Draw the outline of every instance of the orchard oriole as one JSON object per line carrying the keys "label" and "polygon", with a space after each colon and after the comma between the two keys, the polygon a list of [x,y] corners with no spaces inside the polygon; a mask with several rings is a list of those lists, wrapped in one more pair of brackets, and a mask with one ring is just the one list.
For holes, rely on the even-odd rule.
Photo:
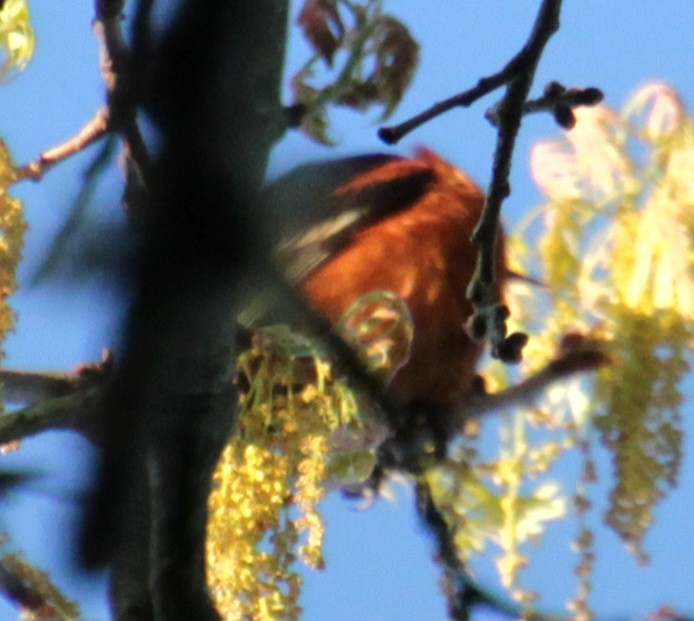
{"label": "orchard oriole", "polygon": [[[284,235],[278,251],[281,267],[305,294],[311,307],[335,325],[355,299],[377,289],[395,292],[407,303],[414,327],[409,357],[386,388],[390,398],[406,411],[429,411],[436,417],[445,417],[473,387],[475,368],[483,347],[466,332],[466,322],[474,311],[465,293],[475,270],[478,250],[470,238],[483,209],[484,193],[468,176],[430,151],[420,148],[412,159],[388,155],[367,155],[301,166],[273,183],[269,190],[270,200],[280,205],[284,213],[304,215],[295,222],[283,225]],[[495,284],[498,294],[507,273],[504,262],[503,239],[498,239]]]}

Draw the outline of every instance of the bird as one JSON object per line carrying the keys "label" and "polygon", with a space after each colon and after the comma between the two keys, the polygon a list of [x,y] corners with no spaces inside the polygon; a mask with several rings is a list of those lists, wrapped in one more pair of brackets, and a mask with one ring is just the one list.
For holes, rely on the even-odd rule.
{"label": "bird", "polygon": [[[267,200],[277,208],[275,219],[282,236],[277,245],[277,261],[290,281],[299,288],[312,310],[335,326],[355,300],[373,291],[392,291],[404,301],[412,318],[413,330],[408,358],[384,388],[388,397],[405,413],[426,413],[427,425],[436,427],[455,411],[464,397],[478,385],[476,367],[484,347],[465,327],[474,311],[466,290],[475,272],[478,250],[471,237],[484,205],[484,193],[469,176],[429,149],[419,147],[412,157],[383,154],[367,154],[299,166],[273,182],[267,190]],[[499,233],[496,242],[494,280],[495,295],[500,296],[508,273],[504,257],[503,233]]]}

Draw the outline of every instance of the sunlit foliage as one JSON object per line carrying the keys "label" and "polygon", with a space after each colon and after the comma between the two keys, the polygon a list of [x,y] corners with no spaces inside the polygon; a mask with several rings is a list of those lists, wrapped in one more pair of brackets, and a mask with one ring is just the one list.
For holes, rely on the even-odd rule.
{"label": "sunlit foliage", "polygon": [[648,84],[637,92],[620,113],[603,106],[576,110],[578,125],[560,140],[540,143],[532,150],[533,177],[548,200],[528,216],[511,248],[522,269],[540,273],[547,286],[547,296],[519,282],[509,292],[514,317],[534,336],[526,350],[525,372],[550,359],[562,342],[602,348],[611,360],[592,382],[573,382],[556,387],[534,410],[514,414],[525,418],[527,425],[564,425],[563,446],[579,448],[585,456],[584,474],[573,494],[574,510],[580,521],[576,547],[581,556],[576,571],[582,583],[572,607],[579,619],[591,616],[586,603],[589,575],[593,563],[592,534],[583,521],[590,504],[587,491],[595,476],[590,441],[597,435],[611,454],[615,478],[605,519],[643,563],[648,558],[642,548],[643,537],[654,519],[652,510],[677,479],[681,459],[682,433],[679,410],[683,397],[678,387],[689,368],[687,354],[694,330],[694,183],[694,126],[676,92],[662,84]]}
{"label": "sunlit foliage", "polygon": [[382,121],[390,116],[396,108],[413,77],[419,58],[419,47],[406,26],[393,16],[383,13],[381,0],[304,0],[297,21],[314,54],[291,80],[295,109],[300,112],[300,126],[307,135],[318,142],[330,145],[332,141],[328,133],[327,106],[334,105],[364,111],[375,105],[383,106]]}
{"label": "sunlit foliage", "polygon": [[[9,195],[8,190],[9,186],[17,180],[17,175],[8,150],[4,142],[0,141],[0,342],[8,331],[12,330],[14,326],[14,315],[8,303],[8,299],[16,287],[15,273],[20,259],[26,225],[24,218],[22,201]],[[0,348],[0,356],[5,354]]]}
{"label": "sunlit foliage", "polygon": [[31,58],[33,54],[35,42],[34,33],[29,20],[29,12],[26,0],[5,0],[0,11],[0,82],[5,82],[13,78],[16,74],[24,69]]}
{"label": "sunlit foliage", "polygon": [[[435,504],[449,526],[462,560],[483,553],[493,555],[501,581],[517,601],[531,602],[539,595],[522,587],[519,572],[531,561],[528,544],[542,536],[551,521],[573,514],[577,524],[576,539],[578,590],[569,607],[576,619],[588,619],[594,533],[589,526],[591,485],[596,478],[594,455],[598,438],[611,454],[614,474],[609,510],[604,518],[643,562],[642,540],[653,519],[653,508],[676,481],[681,460],[680,383],[688,369],[687,350],[694,333],[694,127],[676,93],[660,83],[640,88],[620,114],[604,106],[576,110],[577,126],[558,140],[539,143],[532,152],[532,173],[546,200],[529,214],[507,245],[512,268],[540,276],[545,288],[521,281],[512,283],[506,295],[515,326],[532,335],[518,373],[494,361],[481,370],[492,392],[536,371],[566,348],[600,348],[611,362],[594,377],[573,379],[553,386],[536,404],[503,412],[494,451],[476,441],[481,422],[472,420],[446,460],[421,475],[430,487]],[[249,385],[242,398],[238,428],[216,472],[216,488],[210,500],[209,575],[215,598],[227,619],[296,619],[300,580],[291,567],[297,555],[311,566],[322,567],[321,544],[324,530],[317,504],[337,483],[364,480],[374,463],[373,448],[384,436],[368,400],[335,376],[325,353],[303,338],[275,328],[257,333],[254,347],[239,359],[240,375]],[[402,303],[378,293],[375,299],[363,300],[340,327],[386,382],[407,357],[400,339],[411,340],[411,324]],[[576,481],[558,480],[552,468],[570,454],[582,462]]]}
{"label": "sunlit foliage", "polygon": [[[211,590],[217,606],[226,619],[280,620],[297,618],[300,611],[298,601],[301,579],[293,567],[296,557],[312,568],[323,568],[322,544],[325,527],[316,507],[334,485],[363,482],[375,465],[374,449],[384,438],[382,426],[370,416],[368,403],[336,376],[325,356],[308,340],[289,331],[284,325],[257,330],[252,348],[238,358],[239,381],[243,383],[237,431],[223,454],[214,477],[215,487],[209,501],[210,515],[208,531],[208,573]],[[387,380],[407,358],[413,327],[407,309],[397,297],[387,292],[376,292],[357,302],[345,315],[340,330],[345,338],[359,347],[365,359],[379,376]]]}
{"label": "sunlit foliage", "polygon": [[590,406],[603,441],[613,455],[616,480],[606,521],[640,554],[643,535],[653,520],[652,509],[667,487],[675,483],[681,459],[681,428],[678,414],[682,398],[677,386],[688,368],[686,354],[694,326],[694,127],[676,93],[663,84],[649,84],[637,92],[619,115],[605,107],[578,110],[579,125],[563,141],[536,146],[532,171],[549,200],[545,210],[546,230],[539,245],[547,281],[554,293],[555,315],[563,320],[564,329],[583,329],[588,337],[607,343],[612,363],[599,374]]}

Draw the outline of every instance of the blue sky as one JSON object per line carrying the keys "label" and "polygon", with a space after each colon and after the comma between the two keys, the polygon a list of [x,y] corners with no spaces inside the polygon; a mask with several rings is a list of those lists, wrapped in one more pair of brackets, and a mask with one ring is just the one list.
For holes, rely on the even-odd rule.
{"label": "blue sky", "polygon": [[[337,496],[326,501],[328,532],[325,572],[307,575],[304,601],[307,621],[360,619],[364,621],[444,619],[444,603],[437,589],[437,572],[430,560],[432,547],[415,521],[411,493],[404,490],[393,505],[383,501],[367,512],[357,512]],[[664,80],[678,90],[689,105],[694,105],[694,4],[689,0],[566,0],[561,29],[550,42],[538,72],[535,95],[550,79],[577,86],[600,86],[609,105],[619,107],[638,86],[652,79]],[[102,347],[112,344],[120,310],[97,277],[30,288],[27,281],[66,215],[93,150],[52,170],[41,183],[18,186],[15,193],[24,198],[30,226],[20,278],[20,290],[13,300],[19,315],[17,332],[7,340],[7,367],[70,370],[80,363],[98,359]],[[71,136],[103,102],[96,45],[90,29],[92,3],[29,1],[37,36],[36,56],[24,74],[0,90],[0,136],[7,141],[17,162],[35,158],[40,151]],[[539,1],[524,0],[384,0],[385,7],[406,22],[423,47],[419,74],[392,121],[403,120],[434,102],[470,87],[480,76],[496,71],[517,51],[527,36]],[[637,568],[612,533],[600,531],[593,604],[601,619],[646,614],[664,602],[692,614],[691,576],[694,569],[694,539],[691,535],[694,477],[690,438],[680,485],[657,510],[658,523],[645,542],[653,560],[648,568]],[[78,576],[67,565],[70,525],[77,506],[42,493],[19,493],[2,510],[2,526],[13,536],[14,546],[51,573],[70,595],[82,601],[86,619],[105,618],[103,582]],[[483,118],[483,111],[495,101],[494,94],[470,109],[456,110],[409,135],[393,151],[406,155],[419,145],[429,146],[467,171],[484,186],[489,180],[495,133]],[[271,162],[271,175],[308,160],[349,154],[391,150],[376,139],[374,118],[342,112],[334,115],[333,135],[341,144],[331,150],[311,143],[298,133],[290,134],[276,149]],[[26,463],[51,473],[42,485],[54,493],[75,488],[87,480],[84,442],[68,434],[53,434],[25,442],[21,452],[7,458],[7,463]],[[539,550],[527,583],[546,592],[548,608],[557,609],[573,588],[573,558],[567,547],[574,527],[564,523]],[[509,221],[541,201],[528,173],[528,152],[533,141],[559,135],[549,116],[533,115],[524,121],[512,174],[513,193],[506,206]],[[92,209],[93,217],[119,218],[120,178],[115,174],[106,177]],[[291,35],[287,71],[298,69],[308,52],[296,32]],[[0,621],[15,618],[15,613],[0,600]],[[691,413],[691,400],[684,409],[685,420]],[[594,527],[601,525],[598,512],[593,517]]]}

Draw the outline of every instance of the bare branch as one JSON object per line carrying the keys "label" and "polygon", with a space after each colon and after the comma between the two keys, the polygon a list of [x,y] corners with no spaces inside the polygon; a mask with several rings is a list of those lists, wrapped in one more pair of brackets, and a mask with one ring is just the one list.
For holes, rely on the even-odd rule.
{"label": "bare branch", "polygon": [[378,135],[386,144],[395,144],[403,137],[418,127],[456,107],[468,107],[481,98],[499,88],[512,82],[529,76],[531,82],[538,61],[547,41],[558,28],[558,16],[562,0],[545,0],[541,7],[530,37],[519,53],[515,56],[497,73],[481,78],[474,87],[433,105],[432,107],[399,125],[379,128]]}
{"label": "bare branch", "polygon": [[65,621],[76,618],[79,612],[77,606],[64,595],[52,582],[47,574],[38,569],[17,553],[3,554],[0,560],[0,593],[12,604],[20,609],[20,618],[24,619]]}
{"label": "bare branch", "polygon": [[25,408],[11,413],[0,415],[0,444],[21,439],[51,429],[71,429],[81,433],[93,441],[99,441],[100,416],[99,409],[103,390],[110,378],[113,366],[113,356],[111,350],[104,350],[101,362],[80,365],[73,373],[51,372],[34,372],[10,370],[0,370],[0,380],[2,384],[4,397],[8,402],[29,404]]}
{"label": "bare branch", "polygon": [[[111,563],[113,609],[118,618],[131,618],[135,601],[144,619],[217,619],[207,593],[205,578],[206,505],[212,472],[233,421],[234,336],[237,295],[235,279],[254,270],[262,259],[256,194],[264,175],[271,145],[286,129],[279,98],[288,3],[270,0],[248,4],[215,0],[205,3],[181,2],[166,32],[152,42],[150,58],[137,58],[134,63],[151,62],[152,71],[135,89],[135,102],[145,106],[161,135],[150,205],[132,275],[134,298],[124,332],[123,356],[105,400],[103,416],[107,434],[95,490],[88,503],[81,538],[82,561],[89,566]],[[149,42],[134,42],[135,49],[146,49]],[[141,22],[137,32],[148,33],[147,25]]]}
{"label": "bare branch", "polygon": [[499,216],[504,199],[510,194],[509,175],[516,137],[524,114],[551,109],[557,122],[566,127],[571,127],[574,121],[572,109],[578,105],[594,105],[603,95],[598,89],[566,89],[558,83],[548,85],[543,98],[528,103],[527,99],[539,60],[550,37],[558,30],[561,0],[543,0],[530,35],[524,46],[499,72],[481,79],[475,87],[434,105],[429,109],[398,126],[380,128],[379,137],[387,143],[395,143],[413,129],[457,106],[468,106],[487,94],[505,85],[506,93],[499,103],[488,112],[488,117],[498,128],[497,146],[495,150],[491,182],[488,190],[484,209],[473,235],[479,251],[476,273],[468,288],[468,298],[473,302],[475,314],[471,322],[471,333],[476,338],[486,338],[491,342],[493,356],[510,363],[520,361],[527,336],[520,332],[507,336],[506,325],[508,310],[500,304],[494,286],[493,279]]}
{"label": "bare branch", "polygon": [[378,137],[387,144],[395,144],[413,130],[433,119],[456,107],[468,107],[479,99],[507,83],[516,75],[516,68],[510,64],[497,73],[480,79],[475,87],[435,104],[425,111],[396,126],[383,127],[378,130]]}
{"label": "bare branch", "polygon": [[[572,110],[578,107],[588,107],[593,106],[601,102],[604,96],[601,90],[593,87],[585,88],[567,88],[555,81],[545,85],[543,96],[537,99],[526,101],[523,108],[523,115],[546,111],[552,112],[556,122],[565,129],[572,129],[575,125],[576,120]],[[485,117],[494,125],[498,127],[499,121],[497,105],[486,111]]]}
{"label": "bare branch", "polygon": [[113,366],[113,355],[111,350],[105,349],[100,362],[83,364],[70,373],[51,371],[25,371],[6,369],[0,369],[0,385],[2,385],[2,398],[9,403],[18,403],[32,405],[44,400],[70,395],[99,385],[103,385],[110,374]]}
{"label": "bare branch", "polygon": [[41,153],[37,159],[16,169],[16,176],[15,183],[26,179],[37,181],[41,179],[47,170],[71,156],[78,153],[97,141],[111,130],[110,111],[106,106],[98,110],[92,119],[89,120],[75,136],[60,144]]}
{"label": "bare branch", "polygon": [[555,615],[545,615],[537,611],[522,608],[514,603],[503,600],[482,587],[471,578],[457,553],[454,539],[455,533],[449,526],[433,500],[430,487],[424,480],[418,480],[415,487],[417,511],[425,527],[434,538],[436,546],[435,559],[443,572],[441,587],[447,602],[449,621],[470,621],[472,613],[477,607],[485,607],[506,618],[517,619],[521,618],[534,621],[547,621],[559,618]]}
{"label": "bare branch", "polygon": [[125,141],[128,155],[134,160],[145,183],[149,180],[151,159],[137,122],[137,112],[132,75],[132,57],[122,33],[122,15],[124,0],[95,0],[95,18],[93,24],[93,29],[99,45],[99,56],[101,73],[107,92],[107,102],[113,119],[112,129],[120,133]]}
{"label": "bare branch", "polygon": [[74,374],[48,371],[41,372],[0,369],[0,380],[4,399],[10,403],[22,403],[31,405],[44,400],[76,393],[78,379]]}
{"label": "bare branch", "polygon": [[599,368],[609,362],[608,356],[597,346],[580,348],[562,353],[539,371],[508,388],[496,393],[486,393],[480,386],[476,387],[464,396],[457,411],[441,416],[434,412],[423,412],[423,416],[405,429],[398,430],[381,445],[377,457],[378,465],[385,470],[395,470],[416,473],[445,458],[447,444],[461,433],[466,422],[509,407],[521,407],[529,404],[540,397],[543,391],[556,382]]}
{"label": "bare branch", "polygon": [[121,21],[123,0],[96,0],[96,15],[93,28],[99,44],[101,74],[106,86],[108,105],[100,108],[75,136],[58,145],[46,150],[35,160],[17,168],[15,183],[27,179],[39,181],[50,168],[91,145],[111,131],[118,131],[122,132],[131,156],[137,163],[142,175],[146,177],[149,171],[150,159],[145,143],[136,121],[136,111],[123,74],[128,71],[130,60],[129,51],[122,35]]}
{"label": "bare branch", "polygon": [[488,413],[511,407],[520,407],[528,405],[538,398],[542,392],[554,383],[582,373],[592,371],[609,363],[608,357],[598,349],[586,349],[566,353],[548,363],[545,367],[514,385],[497,393],[481,393],[468,396],[454,418],[454,427],[459,431],[464,421],[480,417]]}
{"label": "bare branch", "polygon": [[14,605],[21,609],[34,612],[40,611],[45,604],[45,601],[42,595],[24,583],[21,578],[11,571],[0,561],[0,591],[5,598]]}
{"label": "bare branch", "polygon": [[38,402],[15,412],[0,416],[0,445],[35,435],[48,430],[71,430],[79,432],[92,441],[98,442],[100,437],[98,430],[103,398],[102,390],[94,388],[89,390]]}

